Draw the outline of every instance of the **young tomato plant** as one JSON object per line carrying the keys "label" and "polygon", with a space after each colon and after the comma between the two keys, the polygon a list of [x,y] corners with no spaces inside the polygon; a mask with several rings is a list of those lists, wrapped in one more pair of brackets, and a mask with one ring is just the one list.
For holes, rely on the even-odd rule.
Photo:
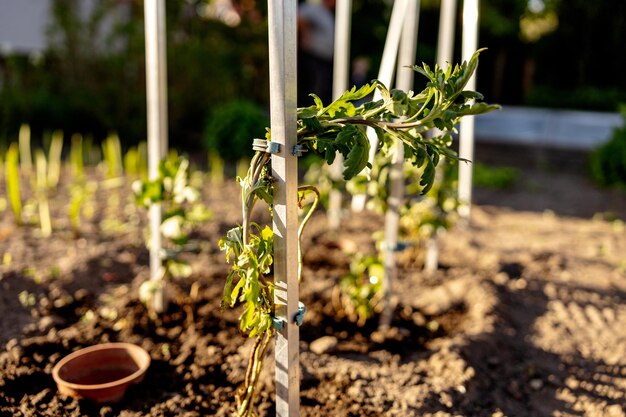
{"label": "young tomato plant", "polygon": [[[189,249],[189,236],[195,226],[208,220],[212,217],[212,213],[199,201],[200,191],[189,184],[189,161],[181,157],[174,157],[163,160],[159,166],[159,176],[153,180],[137,180],[132,184],[132,188],[137,206],[148,208],[153,203],[162,203],[163,213],[160,227],[160,231],[166,241],[160,257],[163,263],[162,278],[185,278],[190,276],[192,272],[190,265],[181,258],[182,253]],[[151,303],[152,297],[163,290],[165,282],[161,280],[149,280],[143,283],[140,289],[140,298],[148,307]]]}
{"label": "young tomato plant", "polygon": [[355,322],[359,326],[364,326],[367,320],[371,318],[375,313],[380,313],[380,303],[382,296],[382,281],[384,277],[384,266],[382,261],[378,255],[368,255],[356,254],[350,265],[350,272],[340,280],[339,287],[335,287],[333,294],[333,303],[337,312],[341,315],[345,315],[351,322]]}
{"label": "young tomato plant", "polygon": [[[456,124],[465,116],[485,113],[499,107],[481,102],[482,96],[477,92],[463,90],[477,66],[479,51],[468,62],[443,70],[437,66],[433,70],[426,65],[412,68],[427,78],[426,88],[418,93],[390,90],[377,81],[348,91],[335,101],[327,105],[313,95],[315,105],[297,110],[297,143],[300,149],[319,155],[326,163],[332,164],[338,152],[344,157],[343,179],[348,181],[369,166],[368,159],[370,143],[366,134],[366,128],[374,129],[382,146],[376,151],[383,153],[392,148],[389,144],[398,141],[404,145],[406,159],[423,171],[419,182],[422,194],[428,192],[435,180],[435,169],[442,155],[457,159],[456,154],[450,149]],[[254,142],[258,149],[252,159],[246,176],[238,179],[241,191],[243,221],[241,225],[230,230],[220,241],[220,248],[225,251],[227,260],[232,266],[226,280],[222,308],[241,306],[240,329],[250,337],[257,337],[238,397],[238,416],[254,416],[253,404],[258,378],[273,329],[274,318],[273,255],[273,234],[271,228],[251,222],[250,214],[258,200],[266,201],[272,213],[273,180],[270,165],[270,154],[263,150],[263,139]],[[376,90],[380,92],[383,99],[357,104]],[[428,139],[423,134],[434,127],[442,131],[439,135]],[[271,133],[268,129],[266,140],[271,143]]]}

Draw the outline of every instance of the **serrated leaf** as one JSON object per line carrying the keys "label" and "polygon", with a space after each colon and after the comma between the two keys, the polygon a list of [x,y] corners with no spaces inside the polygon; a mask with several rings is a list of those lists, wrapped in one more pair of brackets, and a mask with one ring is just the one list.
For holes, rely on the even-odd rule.
{"label": "serrated leaf", "polygon": [[191,276],[193,272],[191,265],[185,262],[181,261],[173,260],[169,260],[167,263],[167,269],[170,274],[173,278],[187,278]]}
{"label": "serrated leaf", "polygon": [[375,80],[374,82],[366,84],[357,89],[356,86],[353,86],[352,89],[345,92],[341,95],[340,100],[349,101],[353,101],[360,100],[365,98],[373,92],[375,91],[377,83]]}
{"label": "serrated leaf", "polygon": [[232,306],[232,286],[234,278],[237,274],[235,271],[231,270],[227,276],[224,288],[222,301],[220,307],[223,310],[227,308]]}
{"label": "serrated leaf", "polygon": [[469,107],[469,106],[463,109],[456,114],[459,116],[476,115],[485,114],[495,110],[500,110],[502,106],[489,104],[482,102],[478,102]]}
{"label": "serrated leaf", "polygon": [[355,143],[345,159],[344,164],[343,176],[344,180],[348,180],[358,174],[367,166],[368,162],[370,146],[368,138],[360,129],[356,129],[357,133],[355,136]]}
{"label": "serrated leaf", "polygon": [[321,100],[318,96],[314,94],[310,94],[310,95],[313,99],[315,104],[315,108],[317,109],[317,115],[320,115],[322,112],[324,108],[323,102]]}
{"label": "serrated leaf", "polygon": [[314,105],[315,106],[311,106],[297,109],[297,115],[298,119],[303,119],[312,118],[316,116],[318,111],[318,108]]}
{"label": "serrated leaf", "polygon": [[318,133],[324,131],[323,127],[317,118],[317,117],[313,116],[313,117],[302,118],[301,120],[303,125],[307,130]]}
{"label": "serrated leaf", "polygon": [[479,100],[483,100],[484,96],[480,93],[475,91],[465,90],[461,92],[461,96],[462,96],[467,100],[474,99]]}
{"label": "serrated leaf", "polygon": [[421,177],[420,181],[420,185],[424,187],[421,191],[422,195],[426,194],[432,187],[434,183],[436,170],[434,165],[431,159],[427,157],[426,160],[426,165]]}
{"label": "serrated leaf", "polygon": [[422,63],[422,66],[420,66],[416,65],[412,67],[413,70],[424,76],[432,82],[433,82],[435,81],[435,77],[429,66],[425,63]]}
{"label": "serrated leaf", "polygon": [[406,115],[408,111],[409,105],[407,94],[404,91],[396,89],[392,89],[390,99],[385,108],[394,116],[399,117]]}

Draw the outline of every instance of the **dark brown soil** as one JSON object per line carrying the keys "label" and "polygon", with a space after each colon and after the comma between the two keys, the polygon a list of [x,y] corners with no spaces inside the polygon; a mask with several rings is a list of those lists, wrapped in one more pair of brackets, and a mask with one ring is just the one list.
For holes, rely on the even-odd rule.
{"label": "dark brown soil", "polygon": [[[431,275],[422,272],[422,249],[412,248],[398,254],[399,278],[393,285],[395,313],[392,329],[384,338],[372,337],[377,319],[361,328],[338,316],[333,301],[333,288],[348,269],[350,256],[342,252],[346,239],[368,248],[371,233],[382,226],[382,218],[372,214],[347,216],[338,238],[326,232],[325,218],[319,213],[308,230],[303,245],[305,252],[301,298],[308,310],[301,332],[301,416],[404,416],[527,417],[558,416],[625,417],[626,397],[626,194],[596,188],[583,176],[571,170],[524,169],[516,185],[506,190],[476,190],[470,227],[459,227],[440,239],[440,269]],[[143,214],[132,207],[127,189],[98,191],[94,217],[83,224],[80,238],[70,233],[67,218],[67,190],[62,188],[53,202],[55,229],[52,238],[40,238],[36,226],[14,227],[10,211],[4,211],[0,229],[0,393],[0,416],[227,416],[233,411],[234,393],[242,379],[251,343],[237,329],[237,311],[219,311],[223,281],[228,269],[217,247],[218,237],[239,220],[236,185],[231,183],[222,188],[208,187],[204,198],[216,217],[194,235],[199,250],[186,256],[194,269],[193,277],[171,283],[171,308],[155,322],[137,298],[138,285],[148,276],[148,255],[143,243]],[[65,355],[77,349],[105,341],[126,341],[148,349],[153,361],[144,382],[132,388],[120,404],[100,406],[59,395],[50,374],[53,366]],[[272,351],[264,369],[258,409],[259,416],[274,416]],[[322,353],[313,353],[311,343],[327,335],[336,338],[336,346],[328,345]]]}

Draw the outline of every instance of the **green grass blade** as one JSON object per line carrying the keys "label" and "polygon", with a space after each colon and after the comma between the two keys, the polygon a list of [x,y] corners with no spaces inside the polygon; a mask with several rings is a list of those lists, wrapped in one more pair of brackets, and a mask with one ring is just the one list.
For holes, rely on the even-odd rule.
{"label": "green grass blade", "polygon": [[210,176],[211,183],[214,185],[222,185],[224,181],[224,162],[217,151],[210,151],[208,155],[208,159]]}
{"label": "green grass blade", "polygon": [[22,124],[19,131],[19,147],[20,165],[22,172],[25,176],[29,177],[32,171],[31,139],[31,131],[30,126],[26,124]]}
{"label": "green grass blade", "polygon": [[82,135],[78,134],[73,134],[71,140],[70,159],[72,170],[74,176],[76,181],[82,181],[84,178],[84,170],[83,147],[83,139]]}
{"label": "green grass blade", "polygon": [[35,149],[35,156],[36,180],[36,196],[38,205],[41,231],[43,237],[50,237],[52,230],[47,191],[47,161],[44,152],[40,149]]}
{"label": "green grass blade", "polygon": [[6,153],[6,185],[10,206],[15,218],[16,224],[22,225],[22,203],[20,193],[19,151],[18,144],[12,143]]}
{"label": "green grass blade", "polygon": [[59,183],[61,167],[61,160],[63,144],[63,131],[58,131],[53,132],[49,150],[48,162],[47,183],[51,189],[55,189]]}

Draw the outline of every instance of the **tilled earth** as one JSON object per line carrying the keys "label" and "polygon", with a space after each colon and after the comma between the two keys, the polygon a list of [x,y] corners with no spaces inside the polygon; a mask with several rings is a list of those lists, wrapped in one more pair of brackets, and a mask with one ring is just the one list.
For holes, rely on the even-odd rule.
{"label": "tilled earth", "polygon": [[[523,417],[564,416],[625,417],[626,396],[626,195],[597,189],[575,174],[534,171],[526,173],[514,187],[503,191],[477,190],[470,226],[457,228],[440,239],[440,268],[432,274],[422,272],[423,248],[413,247],[398,254],[399,274],[393,285],[394,318],[391,329],[383,337],[375,332],[377,318],[360,327],[348,321],[340,312],[333,293],[339,278],[348,271],[351,256],[348,247],[371,250],[371,232],[381,228],[383,219],[371,213],[347,216],[338,235],[327,232],[324,215],[317,214],[304,237],[304,266],[301,298],[308,309],[301,332],[301,416],[406,416]],[[172,282],[170,310],[155,321],[138,300],[137,287],[148,275],[148,255],[143,242],[143,214],[127,206],[128,190],[98,191],[94,218],[83,223],[80,237],[70,233],[65,214],[67,199],[64,188],[53,202],[56,229],[51,238],[40,238],[36,226],[15,227],[7,210],[0,224],[0,253],[3,257],[0,280],[0,416],[228,416],[234,409],[234,395],[243,377],[251,343],[237,329],[237,311],[219,311],[222,287],[228,268],[216,245],[220,236],[240,219],[235,183],[209,189],[204,197],[215,218],[193,235],[198,250],[186,256],[195,271],[191,278]],[[153,359],[145,381],[131,388],[121,403],[101,406],[59,395],[51,376],[52,367],[65,355],[81,347],[108,341],[127,341],[145,347]],[[274,416],[273,364],[271,351],[263,372],[257,410],[260,416]]]}

